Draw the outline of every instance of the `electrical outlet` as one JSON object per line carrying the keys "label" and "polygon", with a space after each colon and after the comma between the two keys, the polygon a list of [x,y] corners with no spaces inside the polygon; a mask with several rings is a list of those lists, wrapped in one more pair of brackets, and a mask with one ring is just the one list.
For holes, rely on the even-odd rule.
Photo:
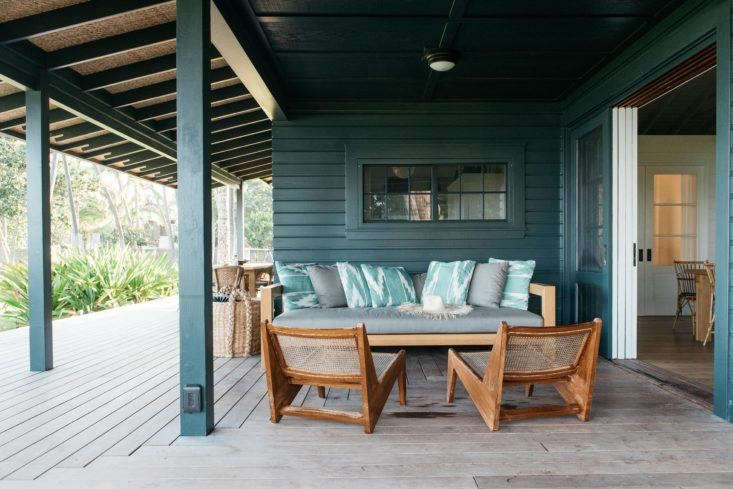
{"label": "electrical outlet", "polygon": [[183,411],[186,413],[195,413],[201,411],[202,401],[202,387],[199,385],[185,385],[182,392],[183,400]]}

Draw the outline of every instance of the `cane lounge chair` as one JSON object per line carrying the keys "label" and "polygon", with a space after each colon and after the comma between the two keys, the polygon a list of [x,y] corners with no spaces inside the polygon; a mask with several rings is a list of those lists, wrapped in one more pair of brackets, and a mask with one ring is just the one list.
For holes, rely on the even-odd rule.
{"label": "cane lounge chair", "polygon": [[[274,326],[266,321],[262,323],[262,351],[268,387],[271,421],[276,424],[284,414],[319,419],[326,419],[362,425],[366,433],[372,433],[383,408],[396,380],[398,381],[400,404],[406,404],[406,355],[404,350],[394,353],[370,352],[364,324],[348,329],[309,329]],[[360,390],[362,395],[362,412],[351,412],[290,405],[303,385],[316,385],[319,397],[325,397],[325,387],[343,388]]]}
{"label": "cane lounge chair", "polygon": [[[448,353],[447,376],[447,403],[453,403],[456,380],[460,379],[490,431],[498,430],[500,420],[511,420],[535,417],[575,414],[581,421],[587,421],[590,416],[602,322],[596,318],[593,322],[561,327],[510,327],[504,321],[500,325],[492,351],[475,351],[459,353],[451,348]],[[503,386],[522,385],[527,387],[527,395],[531,397],[533,385],[541,383],[553,384],[566,403],[522,408],[506,408],[501,405]]]}

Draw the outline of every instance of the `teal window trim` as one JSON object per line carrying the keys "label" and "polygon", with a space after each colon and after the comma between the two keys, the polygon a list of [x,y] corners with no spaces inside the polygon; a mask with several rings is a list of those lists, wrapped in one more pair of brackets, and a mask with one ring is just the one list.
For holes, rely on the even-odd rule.
{"label": "teal window trim", "polygon": [[[525,216],[525,146],[517,144],[460,142],[435,140],[415,142],[359,142],[346,144],[346,170],[345,174],[346,204],[346,239],[383,239],[387,236],[392,239],[461,239],[464,233],[469,233],[473,239],[511,239],[522,238],[526,235]],[[507,214],[505,220],[429,221],[365,222],[363,215],[363,178],[365,165],[403,165],[407,166],[453,164],[486,164],[499,163],[507,165]]]}

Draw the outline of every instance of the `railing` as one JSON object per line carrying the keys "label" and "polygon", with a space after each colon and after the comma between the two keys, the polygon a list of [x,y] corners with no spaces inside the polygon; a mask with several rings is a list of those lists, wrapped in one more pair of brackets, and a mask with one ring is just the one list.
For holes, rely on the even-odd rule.
{"label": "railing", "polygon": [[273,250],[264,248],[245,248],[243,251],[243,256],[239,259],[242,259],[253,262],[273,262]]}

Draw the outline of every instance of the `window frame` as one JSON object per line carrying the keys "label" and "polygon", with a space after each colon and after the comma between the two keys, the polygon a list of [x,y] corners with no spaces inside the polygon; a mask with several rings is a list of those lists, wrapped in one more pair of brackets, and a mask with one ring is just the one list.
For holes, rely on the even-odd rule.
{"label": "window frame", "polygon": [[[516,144],[462,142],[433,140],[416,142],[354,142],[345,144],[346,158],[345,186],[346,222],[345,232],[347,239],[385,239],[385,235],[392,239],[435,239],[436,233],[457,232],[446,235],[446,239],[461,239],[461,233],[471,233],[471,239],[521,238],[525,236],[525,146]],[[364,165],[405,166],[429,165],[434,166],[452,164],[468,165],[491,164],[505,164],[507,168],[506,220],[481,220],[371,221],[364,221]],[[433,200],[433,210],[438,203]]]}
{"label": "window frame", "polygon": [[[362,218],[364,223],[387,223],[391,222],[402,223],[459,222],[506,222],[508,218],[507,203],[510,199],[513,192],[509,185],[509,163],[505,161],[493,161],[484,163],[458,164],[447,163],[418,165],[390,164],[378,164],[364,163],[361,167],[363,184],[365,177],[364,172],[369,168],[381,167],[386,168],[402,167],[409,168],[416,168],[423,166],[430,169],[430,190],[413,192],[410,186],[407,193],[396,193],[390,192],[386,188],[388,176],[385,172],[385,192],[366,192],[362,187]],[[366,195],[380,194],[386,197],[390,195],[407,195],[409,204],[409,198],[413,194],[428,194],[431,199],[431,214],[430,219],[364,219],[363,215],[365,211],[364,204]],[[464,196],[473,195],[481,195],[481,213],[485,213],[486,203],[485,199],[487,195],[504,195],[505,217],[500,219],[488,219],[484,217],[479,219],[460,218],[456,219],[442,219],[438,218],[439,195],[458,195],[459,199],[458,215],[463,213],[462,201]],[[479,190],[463,190],[463,167],[478,166],[493,166],[504,166],[505,190],[487,190],[483,188]],[[461,167],[460,178],[460,187],[458,191],[442,192],[438,189],[436,170],[442,166],[456,166]],[[411,214],[409,206],[407,216]],[[482,170],[481,176],[485,175]]]}

